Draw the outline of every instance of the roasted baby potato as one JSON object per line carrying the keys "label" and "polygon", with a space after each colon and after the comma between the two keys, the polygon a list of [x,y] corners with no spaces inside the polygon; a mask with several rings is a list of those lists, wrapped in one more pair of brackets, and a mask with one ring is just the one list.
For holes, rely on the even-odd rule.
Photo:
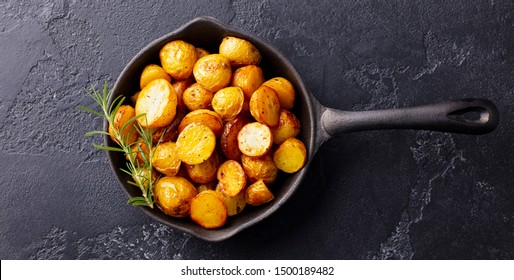
{"label": "roasted baby potato", "polygon": [[184,162],[190,165],[199,164],[207,160],[212,154],[215,148],[216,143],[216,139],[215,135],[210,128],[205,125],[198,123],[191,123],[181,131],[176,141],[179,158]]}
{"label": "roasted baby potato", "polygon": [[176,142],[162,142],[158,146],[154,148],[152,159],[152,166],[158,171],[163,174],[167,176],[175,176],[178,172],[180,168],[181,164],[176,147]]}
{"label": "roasted baby potato", "polygon": [[246,185],[246,176],[242,167],[237,161],[231,160],[226,160],[218,169],[217,176],[219,189],[223,195],[230,197],[234,197],[242,191]]}
{"label": "roasted baby potato", "polygon": [[175,92],[177,95],[177,103],[178,107],[177,110],[181,110],[185,111],[187,108],[184,103],[183,100],[183,95],[184,91],[194,83],[194,81],[191,77],[190,79],[181,80],[173,82],[172,85],[175,90]]}
{"label": "roasted baby potato", "polygon": [[215,92],[225,87],[230,83],[232,72],[229,60],[223,56],[219,54],[210,54],[198,60],[194,66],[193,70],[193,74],[196,81],[206,89],[212,92]]}
{"label": "roasted baby potato", "polygon": [[197,186],[197,190],[199,194],[200,193],[204,191],[212,190],[216,190],[215,189],[217,185],[217,181],[213,181],[211,182]]}
{"label": "roasted baby potato", "polygon": [[272,132],[274,144],[280,144],[289,138],[295,137],[299,134],[301,126],[299,121],[293,113],[285,109],[281,109],[279,119],[278,125],[274,127],[270,128]]}
{"label": "roasted baby potato", "polygon": [[164,79],[157,79],[152,81],[141,90],[135,108],[135,115],[146,114],[146,116],[138,118],[137,120],[142,127],[155,128],[163,127],[170,124],[173,120],[175,118],[177,105],[177,96],[174,89],[168,81]]}
{"label": "roasted baby potato", "polygon": [[121,132],[122,139],[126,139],[125,141],[128,145],[136,141],[139,135],[135,127],[135,122],[133,121],[127,124],[127,122],[136,116],[135,111],[133,107],[129,105],[121,105],[118,109],[114,118],[113,126],[109,126],[108,131],[113,141],[116,142],[115,138],[111,136],[118,132],[120,134],[119,130],[123,128]]}
{"label": "roasted baby potato", "polygon": [[155,146],[156,145],[161,142],[177,141],[176,140],[179,132],[178,131],[179,124],[180,124],[185,115],[184,111],[180,109],[176,110],[176,115],[172,123],[166,126],[155,129],[152,133],[152,142]]}
{"label": "roasted baby potato", "polygon": [[280,103],[276,93],[272,88],[263,85],[252,94],[250,101],[250,113],[257,121],[272,127],[277,125],[279,120],[280,112]]}
{"label": "roasted baby potato", "polygon": [[273,160],[277,168],[287,173],[292,173],[296,172],[304,166],[307,158],[306,149],[305,145],[299,140],[295,138],[289,138],[281,144],[274,153]]}
{"label": "roasted baby potato", "polygon": [[233,118],[242,111],[244,100],[244,95],[242,90],[238,87],[226,87],[216,92],[212,100],[212,107],[216,113],[218,113],[223,120],[227,120]]}
{"label": "roasted baby potato", "polygon": [[196,188],[185,178],[175,176],[173,177],[163,177],[158,180],[155,186],[154,191],[155,202],[162,211],[166,214],[175,217],[185,217],[189,215],[190,208],[193,198],[198,194]]}
{"label": "roasted baby potato", "polygon": [[241,157],[242,166],[249,180],[253,182],[260,180],[263,180],[265,184],[269,185],[274,182],[278,174],[278,169],[275,164],[271,155],[267,154],[261,157],[250,157],[243,154]]}
{"label": "roasted baby potato", "polygon": [[263,72],[261,68],[255,65],[250,65],[239,68],[234,71],[232,78],[231,85],[236,86],[241,88],[245,96],[245,100],[250,100],[252,94],[256,90],[265,82],[265,78]]}
{"label": "roasted baby potato", "polygon": [[253,122],[248,124],[247,124],[239,131],[238,136],[238,146],[240,151],[247,156],[258,157],[265,155],[271,148],[273,143],[271,131],[269,127],[264,124],[257,122]]}
{"label": "roasted baby potato", "polygon": [[190,213],[190,218],[195,222],[201,226],[205,228],[210,229],[218,228],[224,225],[228,216],[227,209],[224,203],[220,197],[216,194],[211,191],[205,191],[200,193],[195,197],[191,200]]}
{"label": "roasted baby potato", "polygon": [[221,198],[222,198],[227,209],[228,216],[233,216],[242,212],[246,205],[245,194],[244,190],[240,192],[240,193],[233,197],[229,197],[222,194],[220,189],[221,188],[217,187],[216,192],[220,194]]}
{"label": "roasted baby potato", "polygon": [[131,153],[126,155],[125,157],[128,162],[130,156],[133,156],[135,161],[142,165],[146,162],[144,161],[149,161],[150,159],[150,150],[148,146],[142,138],[138,138],[130,147],[131,151]]}
{"label": "roasted baby potato", "polygon": [[217,172],[220,162],[218,155],[215,150],[210,157],[205,161],[199,164],[192,165],[186,164],[186,169],[191,180],[197,183],[204,184],[214,181],[217,177]]}
{"label": "roasted baby potato", "polygon": [[208,51],[202,48],[197,47],[196,49],[197,55],[197,59],[199,59],[210,54]]}
{"label": "roasted baby potato", "polygon": [[240,160],[241,156],[241,152],[238,145],[238,139],[237,139],[239,131],[247,124],[250,123],[250,119],[244,115],[240,114],[226,122],[223,128],[223,131],[221,135],[220,142],[221,148],[223,152],[227,159]]}
{"label": "roasted baby potato", "polygon": [[227,58],[230,62],[232,66],[236,67],[248,65],[256,65],[261,61],[261,56],[259,51],[253,44],[248,41],[243,39],[230,36],[226,36],[222,41],[219,47],[219,53]]}
{"label": "roasted baby potato", "polygon": [[130,100],[133,102],[131,103],[135,105],[139,96],[140,92],[141,91],[138,91],[130,97]]}
{"label": "roasted baby potato", "polygon": [[183,93],[182,100],[185,106],[191,111],[202,109],[207,109],[211,107],[211,102],[214,96],[214,93],[206,89],[198,83],[194,83],[194,84],[187,88]]}
{"label": "roasted baby potato", "polygon": [[140,168],[136,167],[135,172],[132,174],[132,178],[136,184],[142,185],[144,186],[148,186],[148,180],[152,179],[151,185],[154,185],[155,181],[158,177],[158,172],[154,170],[153,169],[151,173],[149,169],[144,168]]}
{"label": "roasted baby potato", "polygon": [[143,89],[147,84],[153,80],[161,78],[166,80],[171,83],[171,76],[167,73],[165,72],[163,68],[158,65],[154,64],[149,64],[151,65],[148,65],[144,68],[140,77],[140,88]]}
{"label": "roasted baby potato", "polygon": [[220,136],[223,130],[223,123],[220,117],[216,112],[209,110],[203,109],[199,109],[201,110],[196,110],[188,113],[182,120],[178,128],[179,133],[188,125],[192,123],[199,123],[205,125],[211,129],[216,136],[216,137]]}
{"label": "roasted baby potato", "polygon": [[192,74],[193,68],[197,60],[197,55],[196,48],[192,45],[184,41],[180,40],[176,40],[166,44],[160,51],[159,55],[162,67],[171,77],[177,80],[181,80],[189,78]]}
{"label": "roasted baby potato", "polygon": [[281,107],[289,110],[293,108],[295,100],[295,91],[293,86],[287,79],[280,77],[276,77],[264,82],[263,85],[267,86],[275,90],[277,94]]}
{"label": "roasted baby potato", "polygon": [[245,191],[245,201],[249,204],[253,206],[257,206],[268,202],[274,199],[274,195],[269,190],[263,180],[259,180],[248,187]]}

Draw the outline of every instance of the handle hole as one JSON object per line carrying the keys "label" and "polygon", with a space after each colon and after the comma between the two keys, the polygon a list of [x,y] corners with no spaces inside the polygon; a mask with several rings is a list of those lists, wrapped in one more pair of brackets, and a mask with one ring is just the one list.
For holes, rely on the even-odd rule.
{"label": "handle hole", "polygon": [[485,108],[479,107],[470,107],[472,108],[468,108],[455,111],[448,114],[448,117],[455,120],[471,123],[476,123],[483,124],[488,122],[489,120],[489,113]]}

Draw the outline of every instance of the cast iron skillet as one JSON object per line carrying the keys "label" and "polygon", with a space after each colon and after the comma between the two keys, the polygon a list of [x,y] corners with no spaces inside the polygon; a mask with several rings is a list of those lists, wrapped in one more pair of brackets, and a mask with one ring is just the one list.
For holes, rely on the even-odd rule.
{"label": "cast iron skillet", "polygon": [[[217,53],[219,44],[224,36],[231,35],[249,40],[260,50],[262,57],[261,66],[267,78],[282,76],[292,82],[296,91],[296,99],[294,112],[301,122],[302,130],[298,138],[304,142],[308,151],[308,161],[304,168],[292,175],[279,177],[272,188],[275,198],[271,203],[257,207],[247,206],[242,214],[231,217],[221,229],[209,230],[202,228],[186,218],[182,219],[172,218],[164,214],[160,210],[143,207],[142,211],[155,220],[208,241],[219,241],[229,238],[244,229],[259,222],[281,207],[299,186],[307,171],[310,163],[320,145],[326,140],[343,132],[383,129],[418,129],[471,134],[483,134],[493,131],[499,122],[498,110],[492,102],[482,99],[469,99],[455,100],[429,105],[400,109],[355,112],[330,109],[319,104],[309,93],[295,69],[285,56],[271,45],[256,37],[237,30],[209,17],[201,17],[191,21],[174,31],[152,42],[138,53],[123,70],[114,86],[112,99],[120,95],[130,96],[136,92],[139,86],[139,77],[144,67],[151,63],[159,63],[159,50],[168,42],[178,39],[184,40],[198,47],[202,47],[213,53]],[[108,152],[112,168],[125,192],[130,196],[140,195],[139,190],[128,184],[129,176],[118,169],[125,166],[125,159],[121,153]],[[105,140],[109,145],[116,145],[107,136]],[[107,129],[106,122],[103,129]]]}

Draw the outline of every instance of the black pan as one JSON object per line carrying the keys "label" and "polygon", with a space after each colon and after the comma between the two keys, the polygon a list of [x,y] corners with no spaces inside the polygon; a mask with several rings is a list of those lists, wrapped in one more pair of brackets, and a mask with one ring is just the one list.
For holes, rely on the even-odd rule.
{"label": "black pan", "polygon": [[[471,99],[453,100],[435,104],[408,108],[357,112],[336,110],[327,108],[318,103],[309,93],[297,72],[284,55],[271,45],[254,36],[237,30],[209,17],[202,17],[193,20],[174,31],[152,42],[138,53],[125,67],[115,84],[110,102],[119,95],[131,96],[139,87],[139,77],[144,67],[151,63],[159,63],[159,51],[166,43],[177,39],[181,39],[214,53],[218,53],[218,47],[224,36],[231,35],[249,40],[260,50],[262,57],[261,66],[267,78],[282,76],[292,82],[296,91],[296,100],[294,112],[301,122],[302,130],[298,138],[304,142],[308,151],[308,161],[303,169],[292,175],[279,177],[272,189],[276,198],[270,203],[257,207],[246,207],[243,213],[229,218],[227,222],[222,228],[213,230],[204,229],[186,218],[180,219],[169,217],[157,209],[142,207],[142,211],[155,220],[208,241],[222,241],[266,218],[283,205],[299,186],[307,172],[310,163],[320,145],[328,139],[341,133],[367,130],[388,129],[417,129],[469,134],[482,134],[494,131],[499,121],[499,114],[495,105],[486,99]],[[140,195],[139,190],[126,182],[132,178],[118,169],[126,165],[124,157],[121,153],[108,152],[112,169],[124,190],[130,197]],[[115,145],[107,136],[105,140],[109,145]],[[105,122],[104,129],[108,128]]]}

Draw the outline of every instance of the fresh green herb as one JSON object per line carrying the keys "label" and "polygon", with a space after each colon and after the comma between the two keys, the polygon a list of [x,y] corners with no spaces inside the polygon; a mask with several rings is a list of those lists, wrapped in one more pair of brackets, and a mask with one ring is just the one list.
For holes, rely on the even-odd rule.
{"label": "fresh green herb", "polygon": [[[124,153],[127,159],[127,169],[120,168],[120,170],[130,175],[133,181],[128,181],[128,183],[137,187],[141,190],[142,196],[133,197],[128,200],[128,203],[134,206],[147,206],[153,209],[154,205],[153,192],[155,180],[152,180],[155,176],[152,166],[151,158],[153,157],[152,140],[152,132],[146,127],[141,126],[136,120],[140,118],[147,118],[143,113],[130,119],[118,129],[111,129],[110,132],[100,131],[92,131],[85,134],[87,136],[97,135],[97,134],[110,136],[120,147],[108,146],[93,144],[94,147],[103,150]],[[110,127],[114,128],[114,121],[117,113],[126,98],[118,95],[110,105],[108,101],[113,94],[112,90],[108,91],[106,82],[105,81],[102,92],[97,91],[92,85],[91,90],[85,89],[86,93],[100,106],[101,112],[79,105],[78,108],[92,114],[103,118],[107,120]],[[130,135],[125,135],[122,133],[126,127],[133,124],[144,144],[148,146],[149,154],[146,154],[137,143],[129,143]],[[139,153],[142,162],[136,158]],[[135,144],[137,149],[133,149]]]}

